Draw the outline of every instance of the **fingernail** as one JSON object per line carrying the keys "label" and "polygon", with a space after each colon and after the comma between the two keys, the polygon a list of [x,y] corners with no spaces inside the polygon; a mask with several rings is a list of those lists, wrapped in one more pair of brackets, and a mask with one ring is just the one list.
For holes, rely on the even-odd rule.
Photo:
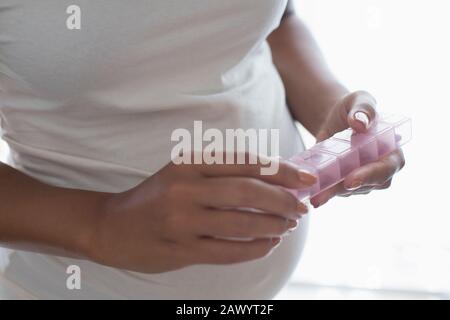
{"label": "fingernail", "polygon": [[316,209],[322,206],[327,203],[330,199],[331,198],[326,198],[323,196],[318,198],[317,198],[312,201],[311,202],[311,203],[315,209]]}
{"label": "fingernail", "polygon": [[298,226],[298,222],[295,220],[289,220],[287,226],[288,230],[291,231],[297,228]]}
{"label": "fingernail", "polygon": [[369,127],[369,121],[370,123],[369,117],[365,112],[361,111],[357,111],[354,115],[354,119],[362,123],[366,129]]}
{"label": "fingernail", "polygon": [[313,207],[316,209],[320,207],[326,203],[326,201],[321,202],[317,201],[318,202],[314,202]]}
{"label": "fingernail", "polygon": [[281,242],[281,237],[275,237],[277,238],[272,238],[271,240],[273,245],[276,246],[280,244]]}
{"label": "fingernail", "polygon": [[359,189],[361,186],[362,188],[362,181],[360,180],[356,180],[352,182],[350,186],[349,186],[345,188],[349,191],[353,191]]}
{"label": "fingernail", "polygon": [[298,173],[298,177],[300,181],[301,182],[306,185],[308,186],[312,186],[313,185],[317,182],[317,178],[313,175],[310,173],[303,170],[299,170]]}
{"label": "fingernail", "polygon": [[307,206],[303,203],[302,202],[298,202],[297,208],[297,212],[301,214],[307,214],[309,210]]}

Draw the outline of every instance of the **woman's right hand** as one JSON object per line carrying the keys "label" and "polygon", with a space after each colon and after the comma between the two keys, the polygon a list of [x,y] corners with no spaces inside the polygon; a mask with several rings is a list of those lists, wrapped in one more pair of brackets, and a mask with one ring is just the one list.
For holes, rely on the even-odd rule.
{"label": "woman's right hand", "polygon": [[[89,252],[90,257],[93,261],[113,267],[146,273],[156,273],[170,271],[197,264],[228,264],[254,260],[268,255],[280,242],[283,236],[296,227],[301,216],[307,212],[307,207],[282,187],[294,189],[303,188],[315,183],[315,178],[307,173],[299,171],[294,165],[280,161],[278,173],[268,176],[260,175],[261,164],[231,165],[176,165],[171,163],[136,187],[125,192],[108,196],[97,221]],[[257,213],[244,211],[238,208],[258,209]],[[242,241],[230,240],[241,237]]]}

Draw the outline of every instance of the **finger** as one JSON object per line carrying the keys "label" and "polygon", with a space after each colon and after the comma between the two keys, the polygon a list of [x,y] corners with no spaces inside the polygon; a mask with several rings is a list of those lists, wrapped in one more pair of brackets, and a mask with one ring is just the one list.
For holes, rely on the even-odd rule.
{"label": "finger", "polygon": [[374,189],[378,190],[382,190],[390,188],[393,179],[389,179],[388,181],[383,184],[379,186],[374,187]]}
{"label": "finger", "polygon": [[[286,161],[278,159],[272,159],[262,156],[256,156],[249,153],[231,153],[235,158],[233,163],[237,163],[237,158],[238,154],[243,156],[242,160],[246,164],[216,164],[208,165],[206,164],[195,166],[204,176],[211,177],[228,177],[232,176],[239,177],[249,177],[261,180],[273,184],[279,185],[287,188],[296,189],[303,188],[314,185],[318,179],[315,176],[299,168],[295,165]],[[271,170],[263,170],[269,168]]]}
{"label": "finger", "polygon": [[[389,161],[394,161],[394,168],[384,168],[386,165],[382,165],[382,169],[378,169],[379,165],[376,165],[377,170],[368,175],[369,179],[358,178],[358,170],[363,169],[368,166],[371,171],[370,166],[377,163],[370,164],[356,170],[348,176],[345,181],[321,192],[310,200],[311,204],[316,208],[322,206],[335,196],[348,197],[352,195],[358,195],[367,194],[374,190],[382,190],[387,189],[391,186],[393,175],[404,166],[404,159],[401,150],[395,152],[397,155],[392,154],[385,158],[394,157],[394,160],[390,159]],[[353,177],[354,174],[357,178]],[[386,172],[382,171],[386,169]]]}
{"label": "finger", "polygon": [[393,175],[403,168],[405,161],[402,150],[397,150],[389,154],[378,161],[366,165],[353,171],[345,178],[344,183],[346,189],[351,191],[359,188],[363,186],[378,186],[384,184],[393,177]]}
{"label": "finger", "polygon": [[261,258],[266,256],[281,243],[281,238],[265,239],[260,239],[249,241],[233,241],[208,238],[198,240],[195,244],[196,257],[197,263],[204,264],[231,264],[249,261]]}
{"label": "finger", "polygon": [[376,106],[376,101],[370,94],[364,91],[356,91],[344,97],[339,103],[336,110],[337,115],[331,115],[334,119],[320,130],[316,136],[318,142],[322,141],[330,137],[336,133],[350,127],[357,132],[366,132],[375,121],[377,116],[375,108]]}
{"label": "finger", "polygon": [[372,125],[376,120],[377,115],[376,108],[376,101],[373,96],[368,93],[364,91],[358,91],[352,94],[351,94],[345,98],[346,101],[344,102],[348,125],[357,132],[366,132]]}
{"label": "finger", "polygon": [[366,195],[376,189],[380,190],[385,188],[380,186],[378,187],[372,186],[362,187],[353,191],[349,191],[344,188],[342,184],[336,186],[326,190],[320,194],[311,199],[311,204],[315,207],[313,208],[318,208],[326,204],[330,200],[336,196],[343,197],[348,197],[356,195]]}
{"label": "finger", "polygon": [[368,187],[363,187],[359,189],[352,192],[352,195],[366,195],[372,192],[376,187],[372,186]]}
{"label": "finger", "polygon": [[363,186],[357,189],[351,191],[345,188],[343,183],[339,184],[324,191],[311,199],[311,204],[316,208],[324,205],[331,199],[336,196],[345,197],[349,197],[353,195],[366,195],[375,190],[384,190],[390,188],[392,183],[392,179],[390,179],[383,184],[374,186]]}
{"label": "finger", "polygon": [[343,197],[347,197],[352,195],[363,194],[367,194],[375,190],[384,190],[390,188],[390,187],[392,183],[392,179],[389,179],[388,181],[381,185],[373,186],[368,186],[362,187],[353,191],[344,191],[338,194],[339,196]]}
{"label": "finger", "polygon": [[317,208],[324,205],[325,204],[331,199],[336,196],[348,192],[344,187],[342,183],[340,183],[323,191],[311,199],[310,201],[314,208]]}
{"label": "finger", "polygon": [[204,180],[198,187],[198,194],[208,196],[201,196],[198,200],[200,204],[207,207],[220,208],[253,208],[289,219],[297,219],[303,214],[307,213],[308,209],[306,205],[301,202],[294,196],[281,188],[253,178],[239,178],[212,178]]}
{"label": "finger", "polygon": [[246,239],[251,238],[268,238],[279,237],[296,228],[299,223],[295,220],[290,220],[267,214],[262,214],[238,211],[222,210],[206,210],[198,214],[197,220],[202,222],[197,225],[197,235],[201,236],[218,237],[242,238]]}

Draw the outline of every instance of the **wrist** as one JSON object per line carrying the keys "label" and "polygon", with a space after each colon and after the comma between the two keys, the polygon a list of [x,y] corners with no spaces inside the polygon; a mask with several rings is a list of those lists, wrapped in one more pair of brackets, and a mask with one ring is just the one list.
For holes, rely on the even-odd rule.
{"label": "wrist", "polygon": [[92,197],[91,202],[91,208],[88,220],[84,227],[82,227],[75,240],[76,244],[75,245],[76,249],[80,255],[89,260],[96,262],[100,259],[101,255],[101,245],[100,245],[103,226],[104,224],[105,218],[110,210],[111,205],[110,204],[114,197],[115,199],[115,194],[101,193],[95,193]]}

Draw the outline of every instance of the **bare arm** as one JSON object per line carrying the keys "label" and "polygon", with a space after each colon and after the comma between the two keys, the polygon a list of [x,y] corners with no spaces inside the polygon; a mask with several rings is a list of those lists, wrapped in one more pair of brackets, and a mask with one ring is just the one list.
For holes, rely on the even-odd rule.
{"label": "bare arm", "polygon": [[349,92],[334,76],[328,67],[318,46],[308,29],[295,13],[290,0],[280,27],[274,31],[268,39],[273,53],[274,62],[282,78],[287,91],[288,103],[294,118],[304,125],[313,135],[317,135],[329,112],[336,102]]}
{"label": "bare arm", "polygon": [[95,224],[95,220],[98,216],[100,204],[106,195],[101,193],[53,187],[37,181],[6,165],[0,163],[0,245],[11,248],[48,253],[58,255],[76,257],[85,257],[91,240],[92,231]]}

